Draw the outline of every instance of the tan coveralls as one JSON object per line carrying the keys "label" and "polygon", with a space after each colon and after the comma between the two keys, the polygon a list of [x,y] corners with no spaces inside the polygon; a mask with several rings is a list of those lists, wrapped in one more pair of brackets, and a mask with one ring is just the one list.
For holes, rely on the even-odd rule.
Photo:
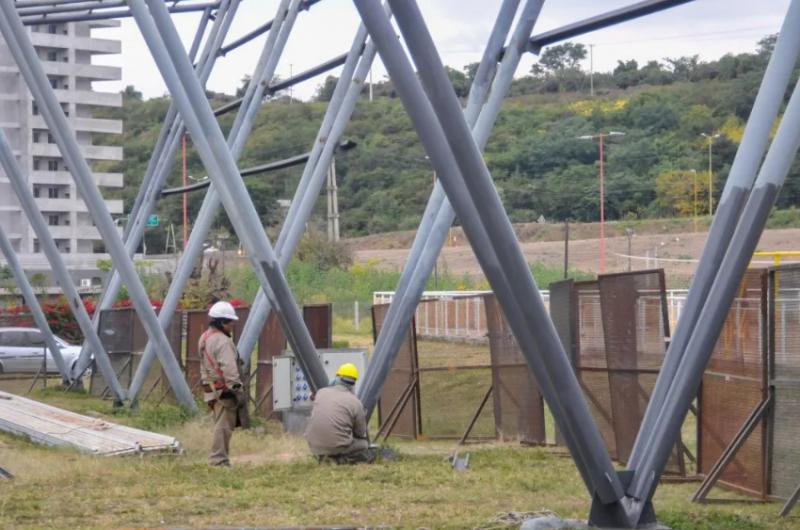
{"label": "tan coveralls", "polygon": [[319,457],[330,457],[338,463],[372,462],[375,456],[369,449],[365,413],[362,403],[353,393],[351,386],[341,383],[321,389],[316,394],[310,418],[304,435],[312,453]]}
{"label": "tan coveralls", "polygon": [[237,401],[233,395],[226,391],[226,397],[222,397],[223,390],[218,382],[224,382],[226,389],[232,389],[237,385],[242,385],[239,371],[237,351],[233,340],[222,332],[214,328],[209,328],[201,337],[199,341],[199,349],[201,361],[201,377],[204,388],[204,400],[213,410],[214,427],[211,450],[208,462],[212,465],[229,465],[229,444],[232,433],[236,426],[237,414]]}

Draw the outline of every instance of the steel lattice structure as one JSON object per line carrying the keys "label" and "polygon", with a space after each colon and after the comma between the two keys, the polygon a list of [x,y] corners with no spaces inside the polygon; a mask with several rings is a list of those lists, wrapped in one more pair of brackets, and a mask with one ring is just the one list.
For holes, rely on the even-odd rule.
{"label": "steel lattice structure", "polygon": [[[378,340],[359,398],[371,414],[426,284],[456,214],[504,311],[521,350],[541,389],[592,499],[590,522],[602,526],[635,528],[656,521],[651,500],[694,396],[733,297],[800,143],[800,88],[793,94],[770,146],[770,130],[778,114],[800,51],[800,0],[792,0],[720,201],[681,321],[672,340],[626,470],[615,471],[568,359],[526,263],[481,154],[522,56],[559,41],[684,4],[691,0],[646,0],[532,37],[544,0],[502,0],[464,109],[460,106],[416,0],[353,0],[362,21],[348,52],[276,85],[269,86],[298,16],[320,0],[281,0],[272,19],[227,46],[224,42],[241,0],[0,0],[0,30],[48,125],[112,257],[114,269],[96,312],[109,307],[124,282],[150,340],[129,389],[120,386],[96,332],[98,317],[93,323],[84,309],[4,134],[0,130],[0,160],[87,339],[77,366],[66,367],[39,305],[4,232],[0,229],[0,245],[66,382],[77,380],[94,357],[117,402],[135,403],[151,364],[158,358],[181,405],[194,412],[197,407],[164,333],[177,306],[217,210],[223,206],[246,250],[261,286],[237,348],[246,364],[270,312],[276,311],[289,342],[310,383],[317,389],[327,384],[325,373],[283,274],[299,242],[374,59],[379,53],[438,176]],[[133,16],[173,97],[127,225],[120,238],[25,29],[25,25]],[[264,230],[236,165],[265,96],[341,65],[342,71],[310,152],[293,162],[306,164],[277,241],[273,245]],[[184,132],[190,133],[211,181],[159,316],[152,309],[131,260],[144,234],[145,222],[162,194],[165,182]],[[203,88],[218,58],[265,33],[266,38],[244,97],[216,111],[210,107]],[[180,41],[170,14],[185,11],[203,12],[195,38],[187,53]],[[238,112],[227,139],[215,116],[232,111]],[[392,15],[406,47],[398,40]]]}

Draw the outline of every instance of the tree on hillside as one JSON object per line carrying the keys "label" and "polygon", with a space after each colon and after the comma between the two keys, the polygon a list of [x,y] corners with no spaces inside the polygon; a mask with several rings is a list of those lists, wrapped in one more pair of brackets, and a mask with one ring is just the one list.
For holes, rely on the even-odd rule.
{"label": "tree on hillside", "polygon": [[339,78],[332,75],[328,75],[323,83],[317,87],[317,90],[314,96],[314,100],[319,101],[330,101]]}
{"label": "tree on hillside", "polygon": [[467,96],[470,88],[470,81],[465,73],[445,65],[445,70],[449,78],[458,97],[463,98]]}
{"label": "tree on hillside", "polygon": [[708,200],[702,175],[697,175],[693,172],[682,169],[677,170],[670,170],[660,173],[656,178],[656,201],[662,212],[667,215],[692,216],[695,212],[695,182],[697,182],[697,213],[701,215]]}
{"label": "tree on hillside", "polygon": [[127,85],[122,92],[123,97],[132,100],[139,101],[143,101],[143,95],[141,91],[136,90],[133,85]]}
{"label": "tree on hillside", "polygon": [[531,67],[531,73],[536,77],[555,81],[555,85],[550,84],[550,88],[560,91],[579,90],[583,84],[584,75],[579,66],[580,62],[586,58],[587,54],[586,47],[579,43],[566,42],[560,45],[547,47],[539,56],[539,60]]}

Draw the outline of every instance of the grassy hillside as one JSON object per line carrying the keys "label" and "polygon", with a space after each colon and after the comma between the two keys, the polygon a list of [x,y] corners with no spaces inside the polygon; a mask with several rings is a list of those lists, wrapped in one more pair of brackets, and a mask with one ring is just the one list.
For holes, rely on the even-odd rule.
{"label": "grassy hillside", "polygon": [[[626,135],[607,139],[605,147],[606,215],[609,220],[693,216],[696,196],[698,213],[708,212],[708,140],[702,133],[720,134],[713,144],[712,202],[716,203],[736,151],[772,45],[766,38],[757,52],[702,63],[691,57],[640,66],[631,61],[621,62],[615,72],[596,75],[597,96],[590,98],[585,87],[585,74],[574,67],[544,71],[517,79],[495,126],[485,156],[501,196],[514,222],[528,222],[543,217],[549,221],[595,221],[599,216],[598,143],[577,137],[614,130]],[[387,81],[376,87],[378,96],[372,103],[362,97],[344,137],[357,141],[359,147],[337,158],[342,234],[347,237],[415,228],[433,184],[433,172],[403,108]],[[267,102],[261,111],[239,165],[244,168],[309,151],[326,106],[325,101],[297,102],[284,97]],[[125,135],[103,140],[125,147],[125,161],[115,168],[125,173],[126,188],[110,192],[124,198],[127,208],[132,204],[168,105],[165,97],[143,101],[129,88],[122,108],[111,112],[125,119]],[[284,214],[275,201],[292,197],[301,167],[248,178],[247,184],[266,227],[276,227]],[[159,213],[166,223],[148,234],[148,244],[157,249],[162,243],[165,225],[181,223],[180,196],[160,201]],[[778,204],[781,209],[796,205],[800,196],[800,166],[796,162]],[[459,95],[465,95],[470,68],[463,72],[449,70]],[[198,178],[206,175],[190,143],[188,173]],[[190,216],[194,216],[200,207],[202,192],[190,195]],[[169,183],[176,186],[181,181],[177,159]],[[218,106],[231,98],[213,93],[213,106]],[[320,100],[325,98],[331,79],[320,88]],[[221,122],[227,131],[233,117],[227,115]],[[227,220],[221,214],[217,227],[227,227]],[[324,204],[321,199],[318,221],[323,219]]]}

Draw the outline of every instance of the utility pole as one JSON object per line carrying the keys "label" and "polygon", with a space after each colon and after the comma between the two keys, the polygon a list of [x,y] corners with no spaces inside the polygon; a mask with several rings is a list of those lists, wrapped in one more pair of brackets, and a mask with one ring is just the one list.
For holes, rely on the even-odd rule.
{"label": "utility pole", "polygon": [[564,279],[568,279],[569,254],[569,219],[565,219],[564,240]]}
{"label": "utility pole", "polygon": [[627,241],[628,269],[629,273],[632,269],[632,238],[634,234],[633,230],[630,228],[626,228]]}
{"label": "utility pole", "polygon": [[338,189],[336,179],[335,158],[332,158],[328,173],[327,182],[327,223],[328,241],[332,242],[339,241],[340,236],[339,227],[338,198]]}
{"label": "utility pole", "polygon": [[589,44],[590,54],[590,96],[594,98],[593,70],[593,52],[594,44]]}
{"label": "utility pole", "polygon": [[605,228],[605,217],[604,164],[604,141],[605,137],[620,136],[624,136],[625,132],[611,131],[607,133],[599,133],[592,135],[587,135],[579,136],[578,139],[587,140],[598,139],[599,145],[599,184],[600,228],[600,266],[599,264],[600,274],[605,273],[606,255]]}
{"label": "utility pole", "polygon": [[[183,225],[182,229],[183,241],[183,248],[185,249],[188,242],[188,193],[184,191],[182,199],[182,205]],[[187,136],[185,132],[182,136],[182,184],[184,188],[188,185],[187,174]]]}
{"label": "utility pole", "polygon": [[[289,99],[288,104],[291,105],[293,92],[293,85],[289,85]],[[289,79],[291,79],[293,75],[293,66],[290,62],[289,67]]]}
{"label": "utility pole", "polygon": [[373,100],[373,83],[372,72],[372,68],[370,68],[369,73],[369,101],[372,102]]}
{"label": "utility pole", "polygon": [[719,133],[713,134],[701,133],[701,136],[708,140],[708,172],[709,216],[713,216],[713,181],[712,158],[712,151],[713,141],[721,136]]}

